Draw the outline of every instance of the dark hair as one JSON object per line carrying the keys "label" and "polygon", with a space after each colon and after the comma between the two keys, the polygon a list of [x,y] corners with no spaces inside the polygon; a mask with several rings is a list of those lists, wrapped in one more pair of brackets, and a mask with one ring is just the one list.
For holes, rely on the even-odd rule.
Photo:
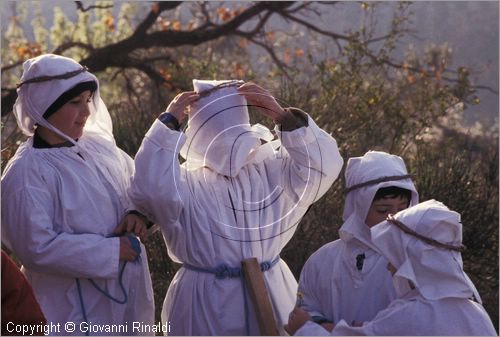
{"label": "dark hair", "polygon": [[380,188],[376,193],[373,199],[373,201],[379,200],[380,199],[389,197],[390,198],[395,198],[399,197],[402,198],[406,197],[408,201],[408,204],[411,200],[411,191],[406,189],[394,186],[390,186],[388,187]]}
{"label": "dark hair", "polygon": [[94,81],[87,81],[79,83],[59,96],[44,113],[43,116],[46,119],[58,110],[66,103],[72,99],[76,97],[85,91],[90,90],[93,94],[97,88],[97,83]]}

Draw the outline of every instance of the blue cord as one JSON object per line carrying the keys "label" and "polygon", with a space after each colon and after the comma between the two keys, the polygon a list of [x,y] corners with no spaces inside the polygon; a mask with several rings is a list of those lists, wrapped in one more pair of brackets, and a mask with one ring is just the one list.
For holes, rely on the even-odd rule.
{"label": "blue cord", "polygon": [[[217,279],[236,278],[243,277],[243,270],[239,267],[230,267],[225,264],[221,264],[214,268],[208,268],[198,267],[187,263],[183,263],[182,267],[191,270],[199,272],[206,273],[214,274]],[[264,272],[270,269],[280,260],[279,254],[274,260],[270,261],[261,262],[260,267],[261,271]]]}
{"label": "blue cord", "polygon": [[[113,301],[120,304],[124,304],[127,302],[128,298],[127,294],[123,285],[123,281],[122,276],[123,276],[123,272],[127,263],[128,262],[124,262],[120,271],[119,276],[119,283],[124,296],[124,300],[119,300],[115,298],[96,284],[94,280],[88,279],[93,286],[100,292]],[[87,317],[81,288],[80,279],[76,278],[78,292],[80,303],[81,310],[84,320],[87,324],[89,323]],[[86,336],[90,336],[88,330],[86,332]]]}
{"label": "blue cord", "polygon": [[123,284],[123,278],[122,278],[125,267],[127,263],[128,262],[124,262],[120,271],[119,276],[119,284],[121,288],[123,295],[123,300],[120,300],[114,297],[105,290],[98,286],[96,282],[92,279],[88,279],[93,286],[100,292],[107,297],[113,301],[119,304],[124,304],[127,302],[128,298],[125,288]]}
{"label": "blue cord", "polygon": [[[82,293],[80,281],[77,277],[76,279],[77,287],[79,296],[81,309],[83,316],[85,322],[88,323],[88,319],[87,319],[85,307],[84,305]],[[86,336],[89,336],[89,333],[87,329],[86,334]]]}
{"label": "blue cord", "polygon": [[[114,297],[105,290],[98,286],[96,282],[92,279],[88,279],[91,284],[101,293],[111,300],[119,304],[123,304],[127,303],[128,299],[127,293],[123,284],[123,273],[127,262],[125,261],[122,266],[119,273],[119,284],[123,294],[123,300],[120,300]],[[79,278],[76,278],[78,292],[82,314],[85,322],[88,323],[88,319],[86,313],[82,292],[81,286]],[[138,260],[140,255],[141,251],[140,243],[137,238],[131,235],[127,235],[132,247],[136,252],[137,256],[134,262]],[[89,336],[89,332],[86,330],[86,336]]]}

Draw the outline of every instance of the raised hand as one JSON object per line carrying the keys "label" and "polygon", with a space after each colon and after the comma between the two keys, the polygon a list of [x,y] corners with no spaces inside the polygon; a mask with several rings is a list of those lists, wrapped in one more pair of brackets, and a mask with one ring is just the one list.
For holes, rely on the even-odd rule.
{"label": "raised hand", "polygon": [[182,92],[175,96],[168,106],[166,110],[175,117],[178,121],[180,123],[187,117],[188,113],[188,109],[190,105],[196,101],[199,97],[198,93],[194,91],[185,91],[187,92]]}
{"label": "raised hand", "polygon": [[275,123],[279,124],[283,118],[285,118],[287,114],[283,108],[279,104],[269,91],[261,87],[256,84],[251,82],[247,82],[242,85],[237,89],[239,93],[245,97],[249,105],[254,106],[262,113],[267,116],[271,118]]}

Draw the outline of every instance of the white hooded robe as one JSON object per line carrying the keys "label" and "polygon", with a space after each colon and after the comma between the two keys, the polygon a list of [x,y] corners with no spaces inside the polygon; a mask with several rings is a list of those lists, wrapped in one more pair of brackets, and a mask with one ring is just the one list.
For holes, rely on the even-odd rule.
{"label": "white hooded robe", "polygon": [[[124,263],[119,261],[119,237],[109,237],[128,210],[134,208],[127,195],[134,161],[116,146],[111,131],[111,120],[97,89],[93,96],[90,115],[81,138],[76,142],[56,129],[54,130],[77,145],[67,147],[33,148],[33,136],[22,144],[7,165],[1,180],[2,206],[2,242],[15,253],[23,265],[23,271],[31,284],[48,324],[59,324],[60,328],[51,330],[51,334],[68,335],[81,335],[87,332],[91,335],[135,335],[143,333],[132,330],[134,321],[154,325],[154,300],[145,247],[141,244],[142,252],[138,261],[127,263],[120,279],[120,271]],[[18,124],[25,134],[32,135],[34,122],[55,129],[42,116],[43,112],[58,96],[78,83],[92,80],[98,82],[94,75],[83,72],[68,79],[25,84],[18,90],[19,96],[15,109]],[[79,64],[69,58],[53,55],[44,55],[24,62],[24,79],[45,75],[55,75],[81,68]],[[128,298],[125,304],[116,303],[97,290],[88,279],[92,279],[96,284],[120,301],[125,299],[120,283],[124,288]],[[119,331],[108,331],[104,326],[122,325]],[[64,328],[67,322],[75,323],[75,331]],[[104,327],[93,331],[91,325]],[[80,292],[77,283],[77,278],[80,284]]]}
{"label": "white hooded robe", "polygon": [[[199,131],[206,137],[196,144],[195,117],[191,116],[186,133],[171,130],[159,121],[155,121],[145,138],[137,154],[130,195],[137,206],[152,217],[161,227],[170,257],[176,262],[184,264],[171,282],[163,305],[162,320],[170,324],[172,335],[260,335],[253,307],[241,277],[219,279],[213,274],[199,270],[214,269],[222,264],[237,269],[244,258],[256,257],[259,263],[276,262],[270,269],[263,273],[280,333],[284,334],[283,325],[294,305],[297,283],[286,263],[278,256],[291,238],[300,220],[310,205],[327,191],[339,174],[343,162],[334,139],[320,128],[308,116],[308,126],[288,132],[277,131],[279,141],[262,145],[256,136],[263,127],[249,126],[245,100],[230,87],[208,97],[218,106],[198,104],[199,111],[211,106],[208,119],[222,117],[210,128]],[[180,166],[178,158],[181,146],[188,160]],[[220,139],[216,136],[226,132],[235,139]],[[231,157],[232,148],[240,151]],[[195,90],[202,84],[195,80]],[[248,138],[238,144],[241,136]],[[190,160],[190,153],[198,158]],[[211,133],[215,139],[206,139]],[[226,110],[228,114],[216,114]]]}
{"label": "white hooded robe", "polygon": [[[412,181],[408,179],[382,182],[356,189],[347,194],[344,210],[344,218],[345,222],[339,231],[340,239],[331,242],[318,249],[306,262],[301,272],[299,283],[299,291],[302,297],[301,307],[313,316],[321,316],[331,321],[335,324],[342,319],[350,323],[371,320],[380,310],[385,308],[396,297],[390,274],[387,271],[387,260],[375,251],[372,246],[369,227],[365,224],[365,220],[376,192],[381,188],[395,186],[409,190],[412,194],[410,205],[418,204],[418,194]],[[400,157],[377,151],[369,151],[362,157],[349,158],[346,170],[346,186],[348,187],[382,177],[395,176],[404,176],[408,174],[404,162]],[[364,259],[358,255],[364,254]]]}

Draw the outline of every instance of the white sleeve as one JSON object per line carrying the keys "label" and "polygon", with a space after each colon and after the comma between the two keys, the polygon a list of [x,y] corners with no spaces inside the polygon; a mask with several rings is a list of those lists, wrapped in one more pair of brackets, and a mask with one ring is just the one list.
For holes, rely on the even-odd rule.
{"label": "white sleeve", "polygon": [[321,316],[331,320],[333,317],[326,317],[321,310],[321,298],[317,298],[319,287],[318,281],[319,279],[317,273],[315,262],[315,255],[313,254],[306,262],[303,267],[300,276],[298,287],[298,292],[301,294],[302,298],[300,305],[300,307],[306,311],[312,316]]}
{"label": "white sleeve", "polygon": [[398,300],[397,305],[393,305],[397,302],[393,301],[386,309],[379,311],[372,321],[365,322],[360,326],[350,326],[346,321],[342,320],[336,325],[332,331],[332,335],[339,336],[380,336],[429,335],[430,331],[425,328],[436,323],[433,323],[429,316],[433,312],[425,312],[425,308],[420,307],[413,301],[404,301]]}
{"label": "white sleeve", "polygon": [[129,196],[137,208],[155,222],[163,225],[173,223],[177,221],[183,208],[183,197],[185,193],[185,182],[180,173],[181,169],[178,157],[180,149],[184,143],[186,138],[185,134],[171,130],[157,119],[147,133],[135,158],[135,170],[132,176],[131,185],[129,189]]}
{"label": "white sleeve", "polygon": [[45,191],[37,188],[25,187],[2,198],[2,241],[16,253],[23,265],[36,272],[62,275],[66,277],[97,278],[114,278],[118,277],[119,257],[119,237],[107,238],[101,235],[89,233],[81,234],[76,234],[65,232],[56,232],[53,227],[51,212],[53,212],[52,197]]}
{"label": "white sleeve", "polygon": [[371,331],[371,326],[367,325],[366,324],[360,327],[354,327],[349,325],[345,320],[342,320],[337,323],[331,333],[331,335],[336,336],[361,336],[374,335]]}
{"label": "white sleeve", "polygon": [[[121,149],[117,147],[118,153],[119,157],[120,156],[119,160],[121,161],[122,171],[123,169],[123,175],[127,181],[126,180],[127,185],[127,189],[130,185],[130,182],[132,175],[134,171],[134,161],[126,152]],[[138,209],[137,208],[131,200],[128,194],[128,189],[126,192],[126,199],[127,203],[126,208],[127,211],[134,210]]]}
{"label": "white sleeve", "polygon": [[326,193],[340,173],[343,164],[343,160],[339,152],[335,139],[317,126],[315,122],[308,115],[308,125],[292,131],[285,131],[281,132],[277,126],[275,130],[281,140],[282,145],[286,150],[288,156],[285,160],[283,169],[284,175],[284,184],[285,188],[296,201],[303,206],[307,207]]}
{"label": "white sleeve", "polygon": [[295,332],[294,336],[330,336],[330,333],[320,325],[311,321],[307,321],[304,325]]}
{"label": "white sleeve", "polygon": [[362,336],[373,335],[370,330],[364,327],[352,327],[347,324],[344,320],[341,320],[334,328],[331,333],[326,330],[322,326],[311,321],[307,321],[303,326],[296,331],[295,336]]}

